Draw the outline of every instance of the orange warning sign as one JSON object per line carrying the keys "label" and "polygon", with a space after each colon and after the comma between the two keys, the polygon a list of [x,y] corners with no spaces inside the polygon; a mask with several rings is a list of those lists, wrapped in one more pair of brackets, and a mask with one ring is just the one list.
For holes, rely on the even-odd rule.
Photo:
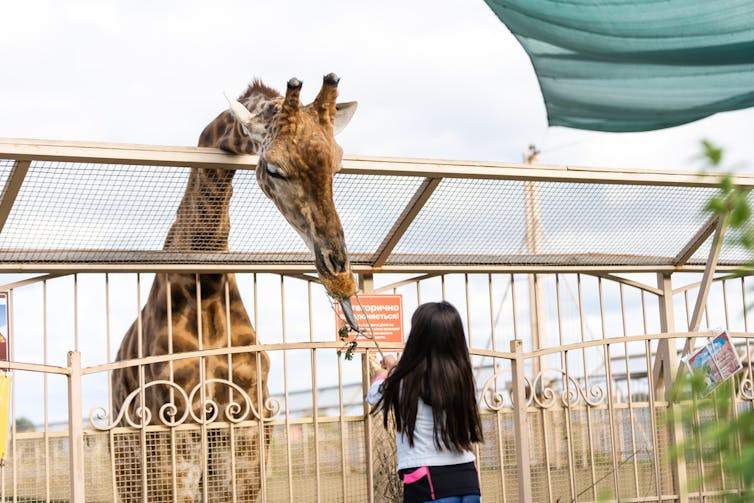
{"label": "orange warning sign", "polygon": [[[366,294],[351,298],[353,312],[359,327],[365,329],[367,336],[371,336],[370,325],[377,343],[390,342],[402,343],[404,339],[403,322],[402,295],[398,294]],[[336,337],[338,337],[337,331],[342,325],[344,319],[341,307],[338,303],[334,303],[336,319]],[[342,342],[352,342],[356,334],[351,331],[347,340]],[[366,340],[362,338],[358,340]]]}

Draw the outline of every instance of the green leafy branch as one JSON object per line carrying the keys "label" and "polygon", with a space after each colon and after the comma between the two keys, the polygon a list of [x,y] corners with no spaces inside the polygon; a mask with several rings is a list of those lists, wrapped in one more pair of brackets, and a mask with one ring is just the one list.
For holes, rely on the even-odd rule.
{"label": "green leafy branch", "polygon": [[[359,296],[355,295],[359,306],[365,317],[369,331],[367,332],[353,330],[341,316],[341,325],[338,330],[338,337],[345,344],[337,350],[338,356],[344,355],[345,359],[349,361],[353,359],[354,354],[358,346],[358,341],[359,337],[363,337],[373,342],[382,359],[384,359],[384,354],[377,340],[369,318],[361,303]],[[352,341],[347,341],[351,330],[356,334]],[[334,305],[331,301],[334,310]]]}

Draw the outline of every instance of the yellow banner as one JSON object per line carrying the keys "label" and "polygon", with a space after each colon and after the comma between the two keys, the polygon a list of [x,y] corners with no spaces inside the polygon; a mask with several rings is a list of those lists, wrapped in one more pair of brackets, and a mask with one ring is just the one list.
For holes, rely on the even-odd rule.
{"label": "yellow banner", "polygon": [[8,429],[10,390],[10,375],[4,373],[0,373],[0,459],[2,460],[6,459],[8,439]]}

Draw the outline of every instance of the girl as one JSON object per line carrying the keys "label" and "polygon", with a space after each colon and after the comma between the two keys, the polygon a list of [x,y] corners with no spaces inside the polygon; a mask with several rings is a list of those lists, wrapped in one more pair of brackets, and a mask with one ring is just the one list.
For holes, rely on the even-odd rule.
{"label": "girl", "polygon": [[366,400],[374,406],[373,413],[383,410],[383,424],[387,427],[389,413],[394,415],[397,433],[397,450],[398,472],[404,484],[404,503],[433,501],[447,503],[475,503],[480,501],[479,481],[472,445],[482,441],[482,430],[475,394],[475,386],[461,318],[457,310],[446,302],[419,305],[412,318],[412,326],[400,362],[389,356],[384,358],[381,369],[376,372]]}

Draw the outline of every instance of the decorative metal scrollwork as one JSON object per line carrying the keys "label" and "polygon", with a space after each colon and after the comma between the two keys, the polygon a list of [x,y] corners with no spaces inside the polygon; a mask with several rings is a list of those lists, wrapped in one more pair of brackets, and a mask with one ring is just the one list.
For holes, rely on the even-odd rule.
{"label": "decorative metal scrollwork", "polygon": [[[133,418],[130,412],[135,400],[140,400],[140,394],[149,388],[159,386],[167,386],[175,397],[179,397],[179,402],[184,404],[182,416],[178,417],[179,407],[174,401],[167,402],[158,409],[158,421],[166,426],[177,426],[186,422],[189,416],[196,423],[211,423],[218,419],[220,407],[216,401],[207,397],[198,409],[205,412],[204,419],[197,414],[192,406],[201,390],[201,384],[196,385],[189,393],[172,381],[156,380],[145,384],[143,388],[132,391],[122,403],[118,416],[109,422],[110,415],[105,407],[101,406],[94,407],[90,412],[89,421],[93,428],[103,431],[110,430],[124,421],[126,425],[136,428],[150,424],[152,420],[152,411],[147,407],[140,405],[135,408]],[[262,405],[263,411],[257,411],[249,395],[239,386],[231,381],[220,379],[208,379],[203,385],[218,384],[230,387],[240,400],[226,403],[223,410],[226,421],[236,424],[251,418],[264,422],[270,422],[279,415],[281,408],[279,399],[272,397],[267,398]]]}
{"label": "decorative metal scrollwork", "polygon": [[501,372],[500,366],[496,366],[495,373],[486,381],[481,394],[481,400],[490,410],[497,411],[502,410],[506,403],[505,396],[501,391],[493,388],[496,380]]}
{"label": "decorative metal scrollwork", "polygon": [[535,404],[541,408],[552,408],[558,401],[557,393],[551,385],[559,379],[553,379],[544,383],[543,376],[548,373],[559,373],[565,380],[565,388],[560,394],[560,401],[563,407],[569,408],[578,405],[581,400],[588,406],[595,407],[604,401],[606,395],[605,386],[595,382],[591,386],[581,385],[579,381],[562,369],[554,368],[546,368],[539,372],[532,381],[525,379],[527,386],[527,405]]}
{"label": "decorative metal scrollwork", "polygon": [[754,381],[751,372],[746,372],[745,376],[741,380],[739,386],[738,398],[744,400],[754,400]]}
{"label": "decorative metal scrollwork", "polygon": [[[606,394],[605,385],[597,382],[587,386],[582,384],[575,378],[562,369],[552,368],[546,368],[539,372],[532,380],[524,377],[524,383],[526,391],[526,406],[535,405],[540,408],[546,409],[555,406],[559,402],[566,408],[576,406],[581,402],[590,407],[598,406],[605,400]],[[506,397],[502,391],[494,388],[494,384],[502,372],[498,367],[493,375],[486,381],[481,394],[481,400],[490,410],[499,411],[506,405]],[[565,389],[560,393],[553,388],[553,383],[559,380],[565,381]],[[543,378],[546,373],[558,373],[561,377],[544,382]],[[511,405],[514,403],[514,399],[508,388]]]}

